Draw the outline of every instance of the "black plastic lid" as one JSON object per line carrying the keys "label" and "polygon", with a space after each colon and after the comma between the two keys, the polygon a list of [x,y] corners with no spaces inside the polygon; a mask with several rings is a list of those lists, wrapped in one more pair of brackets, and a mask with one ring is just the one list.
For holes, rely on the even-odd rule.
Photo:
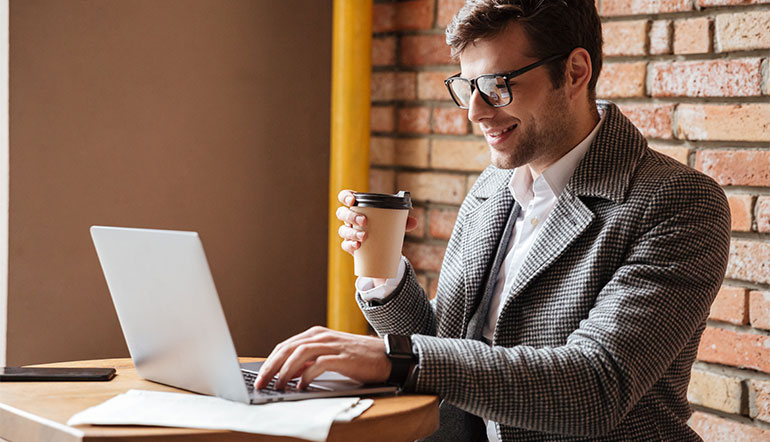
{"label": "black plastic lid", "polygon": [[355,202],[353,206],[394,209],[409,209],[412,207],[410,193],[407,191],[401,191],[394,195],[389,194],[367,193],[362,193],[354,192]]}

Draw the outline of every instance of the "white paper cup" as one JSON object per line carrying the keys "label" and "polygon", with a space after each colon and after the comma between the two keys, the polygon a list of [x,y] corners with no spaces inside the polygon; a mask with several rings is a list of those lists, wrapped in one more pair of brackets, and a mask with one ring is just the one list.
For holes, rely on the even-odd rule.
{"label": "white paper cup", "polygon": [[393,278],[397,276],[398,268],[402,249],[408,214],[411,207],[410,193],[402,191],[395,195],[364,193],[354,193],[356,201],[350,209],[367,217],[367,222],[365,229],[367,236],[359,249],[354,252],[354,275],[376,278]]}

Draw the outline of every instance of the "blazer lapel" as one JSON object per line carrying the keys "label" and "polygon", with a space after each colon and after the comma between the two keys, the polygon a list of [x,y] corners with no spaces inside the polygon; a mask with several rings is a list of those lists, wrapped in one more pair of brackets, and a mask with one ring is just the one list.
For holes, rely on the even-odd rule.
{"label": "blazer lapel", "polygon": [[577,167],[550,214],[543,228],[528,254],[501,311],[502,318],[511,301],[522,293],[533,279],[540,275],[563,254],[566,249],[585,231],[594,219],[594,214],[579,197],[583,196],[603,198],[622,204],[634,168],[645,153],[647,146],[646,140],[613,103],[598,101],[597,104],[605,114],[604,120],[591,146]]}
{"label": "blazer lapel", "polygon": [[[504,185],[497,187],[496,191],[480,205],[467,214],[464,224],[463,229],[467,234],[462,236],[462,245],[463,267],[465,278],[465,308],[463,322],[464,329],[466,328],[483,294],[483,287],[488,275],[503,232],[513,205],[514,200],[507,186],[508,180],[502,177],[510,177],[510,173],[501,173],[502,176],[500,180]],[[480,197],[486,196],[477,194],[474,195]]]}
{"label": "blazer lapel", "polygon": [[594,214],[585,204],[567,189],[565,189],[549,216],[543,228],[528,254],[515,280],[501,313],[502,317],[510,301],[521,294],[530,282],[548,268],[586,229],[594,219]]}

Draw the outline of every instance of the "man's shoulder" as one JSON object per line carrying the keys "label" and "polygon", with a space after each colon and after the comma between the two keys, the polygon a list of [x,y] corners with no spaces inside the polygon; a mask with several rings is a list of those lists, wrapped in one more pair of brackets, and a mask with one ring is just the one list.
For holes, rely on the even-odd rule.
{"label": "man's shoulder", "polygon": [[695,197],[701,198],[710,194],[717,200],[726,200],[721,186],[711,177],[662,153],[648,147],[637,168],[632,187],[632,193],[638,193],[643,190],[647,193],[654,193],[660,197],[684,199]]}

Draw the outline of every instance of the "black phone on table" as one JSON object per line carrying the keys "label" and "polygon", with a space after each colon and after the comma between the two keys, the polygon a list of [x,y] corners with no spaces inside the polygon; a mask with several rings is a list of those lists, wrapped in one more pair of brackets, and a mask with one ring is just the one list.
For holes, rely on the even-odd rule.
{"label": "black phone on table", "polygon": [[2,367],[0,370],[0,382],[33,381],[108,381],[115,377],[116,370],[113,368],[85,367]]}

